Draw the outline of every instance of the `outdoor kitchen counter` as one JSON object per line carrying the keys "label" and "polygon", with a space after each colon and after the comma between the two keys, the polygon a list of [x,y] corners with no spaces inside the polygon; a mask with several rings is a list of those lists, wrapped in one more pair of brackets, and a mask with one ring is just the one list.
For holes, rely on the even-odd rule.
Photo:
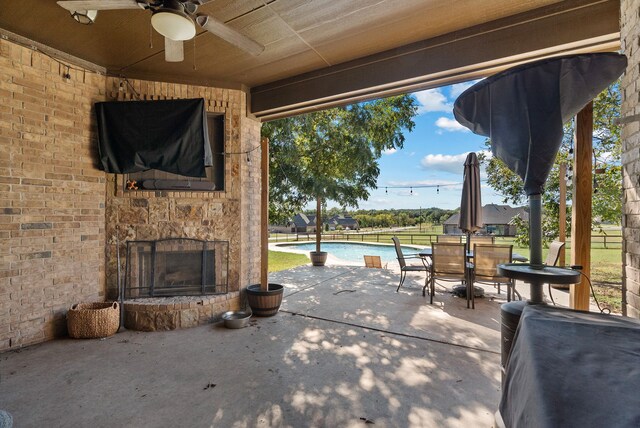
{"label": "outdoor kitchen counter", "polygon": [[515,427],[636,427],[640,425],[640,322],[630,318],[576,311],[544,305],[526,305],[520,321],[507,365],[502,397],[496,419],[498,426]]}

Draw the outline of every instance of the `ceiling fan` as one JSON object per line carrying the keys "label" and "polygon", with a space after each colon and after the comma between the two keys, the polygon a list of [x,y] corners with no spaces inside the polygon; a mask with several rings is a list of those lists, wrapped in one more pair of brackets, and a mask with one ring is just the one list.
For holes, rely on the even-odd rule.
{"label": "ceiling fan", "polygon": [[195,22],[204,29],[235,46],[255,56],[259,55],[264,50],[264,46],[220,21],[210,16],[197,13],[198,6],[208,2],[208,0],[69,0],[56,2],[59,6],[68,10],[76,21],[85,24],[93,23],[99,10],[143,9],[152,11],[151,22],[152,27],[165,38],[165,60],[169,62],[178,62],[183,61],[184,57],[183,41],[192,39],[196,34]]}

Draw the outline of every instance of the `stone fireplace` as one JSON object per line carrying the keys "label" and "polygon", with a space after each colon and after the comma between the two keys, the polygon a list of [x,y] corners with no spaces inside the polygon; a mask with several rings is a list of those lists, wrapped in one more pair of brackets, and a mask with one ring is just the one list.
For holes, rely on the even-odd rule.
{"label": "stone fireplace", "polygon": [[196,296],[223,294],[228,293],[228,251],[229,243],[225,241],[207,241],[192,239],[169,238],[155,241],[127,241],[126,269],[124,287],[124,299],[130,299],[156,297]]}
{"label": "stone fireplace", "polygon": [[[201,97],[205,99],[205,110],[216,121],[210,125],[221,141],[220,145],[212,147],[214,156],[225,157],[218,165],[220,169],[210,173],[220,184],[212,190],[187,189],[153,190],[133,187],[131,177],[124,174],[107,174],[106,221],[106,234],[108,238],[106,276],[108,297],[118,298],[118,259],[123,281],[128,284],[124,296],[125,328],[148,331],[190,327],[215,320],[225,311],[240,308],[240,289],[254,282],[259,274],[260,204],[260,150],[241,155],[260,144],[260,122],[246,116],[246,96],[242,91],[214,88],[131,80],[123,92],[118,78],[107,78],[107,100],[147,100]],[[175,180],[175,176],[159,175],[153,179]]]}
{"label": "stone fireplace", "polygon": [[210,241],[180,238],[167,238],[153,241],[126,241],[126,264],[122,294],[123,298],[124,324],[127,329],[143,331],[167,330],[192,327],[209,322],[224,311],[239,308],[238,293],[228,293],[229,243],[226,241]]}

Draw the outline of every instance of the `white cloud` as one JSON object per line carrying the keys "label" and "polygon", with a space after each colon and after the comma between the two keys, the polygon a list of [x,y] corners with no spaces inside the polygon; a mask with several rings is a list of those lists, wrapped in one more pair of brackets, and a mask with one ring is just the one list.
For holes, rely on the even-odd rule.
{"label": "white cloud", "polygon": [[467,153],[462,153],[455,155],[433,154],[428,154],[427,156],[423,157],[420,163],[424,169],[432,171],[442,171],[461,175],[463,172],[463,166]]}
{"label": "white cloud", "polygon": [[461,132],[468,132],[469,130],[454,119],[450,119],[445,117],[441,117],[436,120],[435,125],[445,131],[452,132],[460,131]]}
{"label": "white cloud", "polygon": [[[609,152],[602,152],[598,154],[598,160],[597,158],[598,163],[615,163],[616,161],[614,154],[612,152],[608,151]],[[619,159],[618,162],[619,164]]]}
{"label": "white cloud", "polygon": [[415,96],[419,104],[418,114],[441,111],[442,112],[451,112],[453,108],[452,103],[448,101],[446,97],[438,87],[434,89],[430,89],[414,93]]}
{"label": "white cloud", "polygon": [[[430,154],[422,158],[420,162],[423,169],[431,171],[439,171],[462,175],[464,168],[464,163],[469,152],[452,155],[438,154]],[[492,158],[492,153],[486,150],[475,152],[478,154],[483,153],[488,158]],[[485,178],[486,176],[485,168],[481,165],[481,178]],[[439,185],[443,183],[435,183]]]}
{"label": "white cloud", "polygon": [[475,81],[470,81],[457,84],[451,85],[450,92],[450,97],[453,99],[457,98],[460,94],[473,85],[479,81],[480,80],[473,80]]}
{"label": "white cloud", "polygon": [[390,148],[392,149],[383,150],[382,153],[384,155],[389,155],[393,154],[397,152],[397,149],[395,148]]}

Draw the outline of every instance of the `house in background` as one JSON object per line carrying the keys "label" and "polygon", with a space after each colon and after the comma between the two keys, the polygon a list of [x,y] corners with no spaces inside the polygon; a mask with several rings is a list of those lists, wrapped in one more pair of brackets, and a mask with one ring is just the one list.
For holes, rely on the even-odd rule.
{"label": "house in background", "polygon": [[296,233],[310,233],[316,231],[315,215],[307,215],[303,213],[298,213],[293,219],[290,223],[291,225],[291,232]]}
{"label": "house in background", "polygon": [[[507,205],[488,204],[483,207],[482,215],[484,227],[476,233],[481,234],[504,236],[515,236],[517,232],[517,228],[513,222],[517,216],[528,222],[529,214],[524,207],[511,207]],[[463,233],[458,226],[459,222],[459,213],[453,215],[443,223],[443,233],[455,235]]]}
{"label": "house in background", "polygon": [[358,221],[354,218],[348,215],[335,215],[328,220],[326,224],[329,224],[329,230],[359,230],[359,225]]}
{"label": "house in background", "polygon": [[[298,213],[284,225],[271,225],[269,230],[273,233],[312,233],[316,231],[316,215],[310,214]],[[334,215],[328,219],[323,220],[324,224],[328,225],[328,230],[332,231],[337,230],[359,230],[359,224],[356,219],[348,215]]]}

